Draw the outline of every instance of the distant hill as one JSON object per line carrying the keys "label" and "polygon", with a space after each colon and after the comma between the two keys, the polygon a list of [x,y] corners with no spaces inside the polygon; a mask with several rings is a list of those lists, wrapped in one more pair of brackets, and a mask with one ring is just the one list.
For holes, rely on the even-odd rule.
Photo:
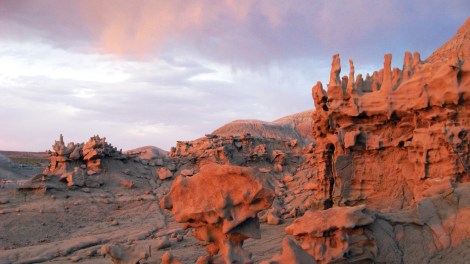
{"label": "distant hill", "polygon": [[238,120],[228,123],[212,132],[212,134],[220,136],[227,136],[242,135],[248,133],[256,137],[275,138],[288,140],[295,139],[305,143],[312,141],[311,128],[312,124],[312,120],[311,116],[314,110],[309,110],[280,118],[271,122],[256,120]]}
{"label": "distant hill", "polygon": [[0,179],[12,180],[23,179],[31,176],[42,171],[47,164],[49,160],[48,155],[44,152],[31,152],[9,151],[0,151]]}
{"label": "distant hill", "polygon": [[129,150],[125,152],[130,155],[135,155],[142,159],[148,160],[160,157],[167,157],[169,154],[169,152],[154,146],[143,146],[145,147],[140,147],[135,149]]}

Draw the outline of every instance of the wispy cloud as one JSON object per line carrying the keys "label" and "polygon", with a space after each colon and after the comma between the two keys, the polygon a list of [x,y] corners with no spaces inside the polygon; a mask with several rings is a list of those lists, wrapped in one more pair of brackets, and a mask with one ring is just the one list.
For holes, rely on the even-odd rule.
{"label": "wispy cloud", "polygon": [[[377,1],[373,0],[351,1],[311,1],[297,0],[288,2],[265,0],[259,1],[241,0],[209,1],[205,0],[185,1],[128,1],[120,0],[111,2],[102,0],[68,1],[47,0],[49,1],[2,1],[0,8],[2,34],[24,39],[33,37],[52,42],[61,47],[115,54],[137,58],[147,59],[149,54],[156,54],[175,49],[179,52],[198,52],[207,58],[240,64],[252,64],[289,59],[293,57],[319,56],[323,53],[329,54],[336,51],[343,51],[353,54],[367,55],[371,48],[385,46],[395,52],[393,41],[403,39],[407,40],[421,32],[428,33],[438,29],[448,29],[463,21],[470,11],[470,7],[464,0],[442,1]],[[439,35],[432,36],[431,40],[440,41]],[[453,32],[446,33],[443,39],[448,38]],[[378,48],[378,56],[385,51]],[[420,44],[427,49],[427,44]]]}

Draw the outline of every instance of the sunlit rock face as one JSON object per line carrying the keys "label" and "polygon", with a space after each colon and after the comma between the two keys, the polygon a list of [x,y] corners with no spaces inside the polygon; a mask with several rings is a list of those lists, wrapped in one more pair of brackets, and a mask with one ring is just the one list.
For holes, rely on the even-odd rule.
{"label": "sunlit rock face", "polygon": [[[360,75],[353,79],[354,65],[350,63],[350,78],[346,77],[348,83],[342,83],[340,76],[340,60],[338,55],[333,56],[332,69],[327,93],[320,82],[311,89],[316,108],[313,128],[316,144],[316,176],[314,180],[321,186],[314,199],[317,208],[327,208],[333,205],[345,205],[366,204],[371,208],[393,211],[413,205],[426,195],[426,190],[440,184],[445,179],[454,185],[468,181],[468,166],[470,159],[468,148],[470,123],[470,48],[469,23],[467,22],[454,37],[425,61],[421,61],[419,54],[406,52],[402,69],[391,69],[391,54],[385,55],[384,68],[369,76],[364,81]],[[384,197],[390,198],[384,201]]]}
{"label": "sunlit rock face", "polygon": [[[445,255],[449,260],[455,257],[452,252],[468,247],[470,228],[459,220],[468,216],[469,208],[470,120],[470,21],[468,19],[455,36],[425,60],[421,60],[419,53],[406,52],[402,69],[391,69],[391,53],[384,56],[384,68],[364,78],[360,75],[354,76],[354,63],[350,61],[350,75],[340,78],[341,68],[339,55],[334,54],[328,90],[324,90],[320,82],[313,87],[312,92],[316,110],[313,116],[313,137],[316,145],[310,159],[312,174],[310,181],[313,191],[308,200],[310,210],[285,230],[301,241],[302,247],[320,263],[366,261],[393,263],[440,262],[436,257]],[[470,258],[462,255],[457,261]]]}
{"label": "sunlit rock face", "polygon": [[243,249],[243,241],[249,238],[259,239],[261,235],[257,213],[270,207],[274,197],[274,193],[268,183],[256,174],[252,169],[245,167],[210,164],[202,167],[199,173],[191,177],[179,176],[174,182],[168,195],[161,200],[162,207],[171,210],[177,222],[185,223],[187,227],[195,228],[195,238],[208,243],[206,250],[210,255],[211,262],[218,263],[246,263],[250,261],[251,254]]}
{"label": "sunlit rock face", "polygon": [[377,247],[371,231],[364,227],[374,222],[375,217],[364,212],[365,206],[359,206],[357,207],[336,207],[325,210],[314,211],[308,211],[301,217],[296,219],[291,225],[286,228],[286,233],[293,235],[301,241],[302,248],[315,258],[320,263],[328,263],[341,260],[368,261],[372,261],[376,255],[377,251]]}

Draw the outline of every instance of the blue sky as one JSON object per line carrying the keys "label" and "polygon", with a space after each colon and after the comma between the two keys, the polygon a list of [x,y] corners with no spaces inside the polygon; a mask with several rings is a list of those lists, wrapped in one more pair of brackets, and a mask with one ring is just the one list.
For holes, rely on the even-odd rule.
{"label": "blue sky", "polygon": [[367,0],[345,1],[234,1],[178,1],[84,1],[14,1],[0,0],[0,149],[42,151],[49,148],[61,132],[66,141],[80,142],[95,134],[106,136],[111,143],[119,148],[128,149],[146,145],[154,145],[168,150],[178,140],[196,139],[235,119],[259,119],[267,121],[312,108],[311,87],[319,80],[324,82],[328,81],[332,54],[339,53],[343,64],[343,74],[347,75],[347,60],[353,58],[357,74],[369,73],[382,67],[384,53],[393,53],[393,66],[401,67],[405,50],[419,51],[424,59],[453,35],[470,13],[470,4],[466,1],[389,1]]}

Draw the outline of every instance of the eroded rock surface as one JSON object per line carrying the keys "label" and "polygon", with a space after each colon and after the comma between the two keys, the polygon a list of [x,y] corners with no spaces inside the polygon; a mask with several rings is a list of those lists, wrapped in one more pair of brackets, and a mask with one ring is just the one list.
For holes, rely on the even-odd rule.
{"label": "eroded rock surface", "polygon": [[[319,82],[312,89],[316,110],[313,116],[313,132],[316,145],[308,156],[305,166],[310,165],[312,175],[307,188],[313,194],[307,199],[309,211],[287,228],[287,232],[302,240],[302,247],[321,263],[362,260],[391,263],[463,262],[468,261],[468,256],[463,256],[459,259],[440,259],[441,254],[460,247],[470,239],[468,226],[461,223],[460,217],[467,215],[467,204],[470,156],[469,149],[470,111],[470,20],[468,20],[453,38],[422,62],[419,53],[405,53],[403,69],[391,69],[391,53],[384,56],[384,68],[363,79],[361,75],[354,77],[354,66],[351,60],[349,77],[340,78],[341,68],[339,55],[334,55],[327,92]],[[359,213],[360,217],[350,218]]]}
{"label": "eroded rock surface", "polygon": [[48,151],[50,158],[49,166],[44,170],[44,174],[52,175],[56,175],[67,182],[69,186],[82,186],[97,187],[100,185],[100,181],[94,175],[101,173],[103,168],[102,163],[103,163],[102,159],[106,157],[118,157],[123,154],[110,144],[106,142],[106,138],[101,138],[97,135],[90,138],[86,143],[76,144],[72,142],[65,145],[62,134],[52,147],[54,152]]}
{"label": "eroded rock surface", "polygon": [[360,261],[372,261],[377,253],[377,247],[371,231],[364,227],[374,222],[375,217],[364,212],[365,208],[363,205],[358,207],[336,207],[325,210],[315,211],[308,211],[301,217],[296,219],[291,225],[286,228],[286,233],[290,234],[301,240],[302,248],[315,258],[319,263],[328,263],[338,261],[345,261],[349,262]]}
{"label": "eroded rock surface", "polygon": [[243,241],[249,238],[260,238],[259,220],[257,213],[270,207],[274,197],[274,193],[268,183],[261,177],[254,173],[253,169],[245,167],[210,164],[201,168],[199,173],[191,177],[179,176],[174,182],[169,194],[160,201],[162,207],[172,211],[175,221],[186,224],[186,228],[190,227],[195,228],[194,236],[198,239],[207,243],[206,250],[211,256],[210,261],[216,263],[249,263],[252,255],[242,248]]}

